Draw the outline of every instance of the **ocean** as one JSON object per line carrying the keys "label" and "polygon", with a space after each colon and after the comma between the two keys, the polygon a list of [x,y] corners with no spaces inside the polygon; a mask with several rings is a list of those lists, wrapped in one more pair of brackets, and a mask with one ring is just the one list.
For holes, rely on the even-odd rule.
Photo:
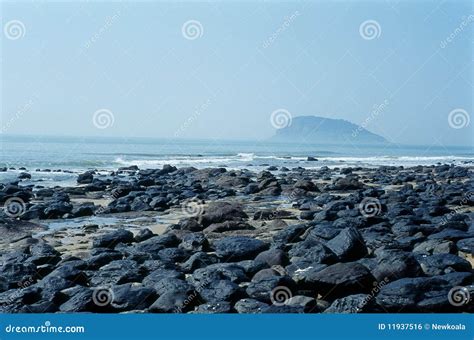
{"label": "ocean", "polygon": [[[43,181],[45,186],[54,185],[67,185],[75,182],[76,173],[91,169],[109,171],[123,166],[136,165],[142,168],[161,168],[165,163],[180,167],[192,166],[197,168],[214,167],[225,167],[229,169],[238,169],[245,168],[256,171],[272,166],[292,168],[300,166],[307,168],[360,166],[369,167],[385,165],[405,166],[426,165],[441,163],[461,165],[473,165],[474,159],[473,147],[417,146],[392,144],[388,146],[324,145],[280,143],[270,143],[266,141],[179,140],[142,138],[66,137],[6,136],[1,134],[0,139],[1,154],[0,159],[0,167],[15,168],[6,172],[0,172],[0,183],[15,179],[19,172],[18,168],[25,167],[32,175],[32,182]],[[315,157],[318,161],[308,161],[307,157]],[[55,172],[59,169],[68,171]]]}

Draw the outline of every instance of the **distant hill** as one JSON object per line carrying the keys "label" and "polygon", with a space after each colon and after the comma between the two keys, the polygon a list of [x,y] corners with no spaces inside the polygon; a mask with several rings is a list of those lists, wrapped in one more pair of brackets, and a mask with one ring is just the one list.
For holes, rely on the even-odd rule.
{"label": "distant hill", "polygon": [[292,119],[291,124],[281,129],[277,130],[275,135],[271,137],[271,141],[278,142],[297,142],[329,144],[349,143],[358,144],[375,144],[388,143],[384,137],[373,133],[357,125],[345,120],[339,119],[334,119],[315,116],[300,116]]}

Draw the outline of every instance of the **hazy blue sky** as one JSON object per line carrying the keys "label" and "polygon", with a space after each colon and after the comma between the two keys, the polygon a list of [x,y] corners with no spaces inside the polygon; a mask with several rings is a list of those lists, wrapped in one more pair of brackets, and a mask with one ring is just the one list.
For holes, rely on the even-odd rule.
{"label": "hazy blue sky", "polygon": [[[292,116],[313,115],[347,119],[398,143],[461,145],[473,145],[473,48],[474,14],[471,1],[380,1],[245,2],[233,1],[199,3],[145,2],[8,2],[2,4],[2,132],[9,134],[30,134],[212,138],[234,138],[261,139],[274,133],[269,117],[276,109],[286,109]],[[113,115],[113,123],[101,130],[93,124],[94,112],[107,108]],[[182,32],[183,24],[191,20],[197,21],[197,31]],[[455,112],[450,125],[448,115],[455,109],[465,110]],[[371,19],[366,32],[360,25]],[[384,107],[374,112],[374,105]],[[466,119],[472,120],[466,127]]]}

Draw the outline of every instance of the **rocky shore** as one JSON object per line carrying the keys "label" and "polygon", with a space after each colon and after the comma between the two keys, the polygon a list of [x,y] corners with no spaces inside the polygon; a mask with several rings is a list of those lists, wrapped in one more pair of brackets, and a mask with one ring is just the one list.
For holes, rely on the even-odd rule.
{"label": "rocky shore", "polygon": [[20,173],[16,182],[0,184],[0,202],[3,206],[0,217],[0,313],[98,312],[209,313],[255,313],[474,312],[472,300],[474,283],[473,168],[448,165],[404,167],[292,169],[272,167],[258,173],[247,170],[177,168],[168,165],[160,169],[139,169],[135,166],[109,171],[92,170],[77,175],[77,185],[72,187],[42,187],[41,182],[24,185],[31,176],[27,169]]}

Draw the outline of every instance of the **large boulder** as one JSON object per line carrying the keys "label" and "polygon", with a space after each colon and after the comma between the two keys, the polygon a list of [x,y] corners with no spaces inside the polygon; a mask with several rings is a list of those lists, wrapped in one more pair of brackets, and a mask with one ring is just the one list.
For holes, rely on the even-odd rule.
{"label": "large boulder", "polygon": [[263,241],[253,238],[241,236],[229,236],[215,241],[213,245],[216,251],[216,254],[225,261],[237,261],[244,260],[253,259],[261,252],[268,249],[269,245]]}
{"label": "large boulder", "polygon": [[362,236],[357,229],[351,227],[342,230],[337,236],[329,241],[327,245],[341,260],[346,261],[356,260],[367,255],[368,251],[364,240]]}

